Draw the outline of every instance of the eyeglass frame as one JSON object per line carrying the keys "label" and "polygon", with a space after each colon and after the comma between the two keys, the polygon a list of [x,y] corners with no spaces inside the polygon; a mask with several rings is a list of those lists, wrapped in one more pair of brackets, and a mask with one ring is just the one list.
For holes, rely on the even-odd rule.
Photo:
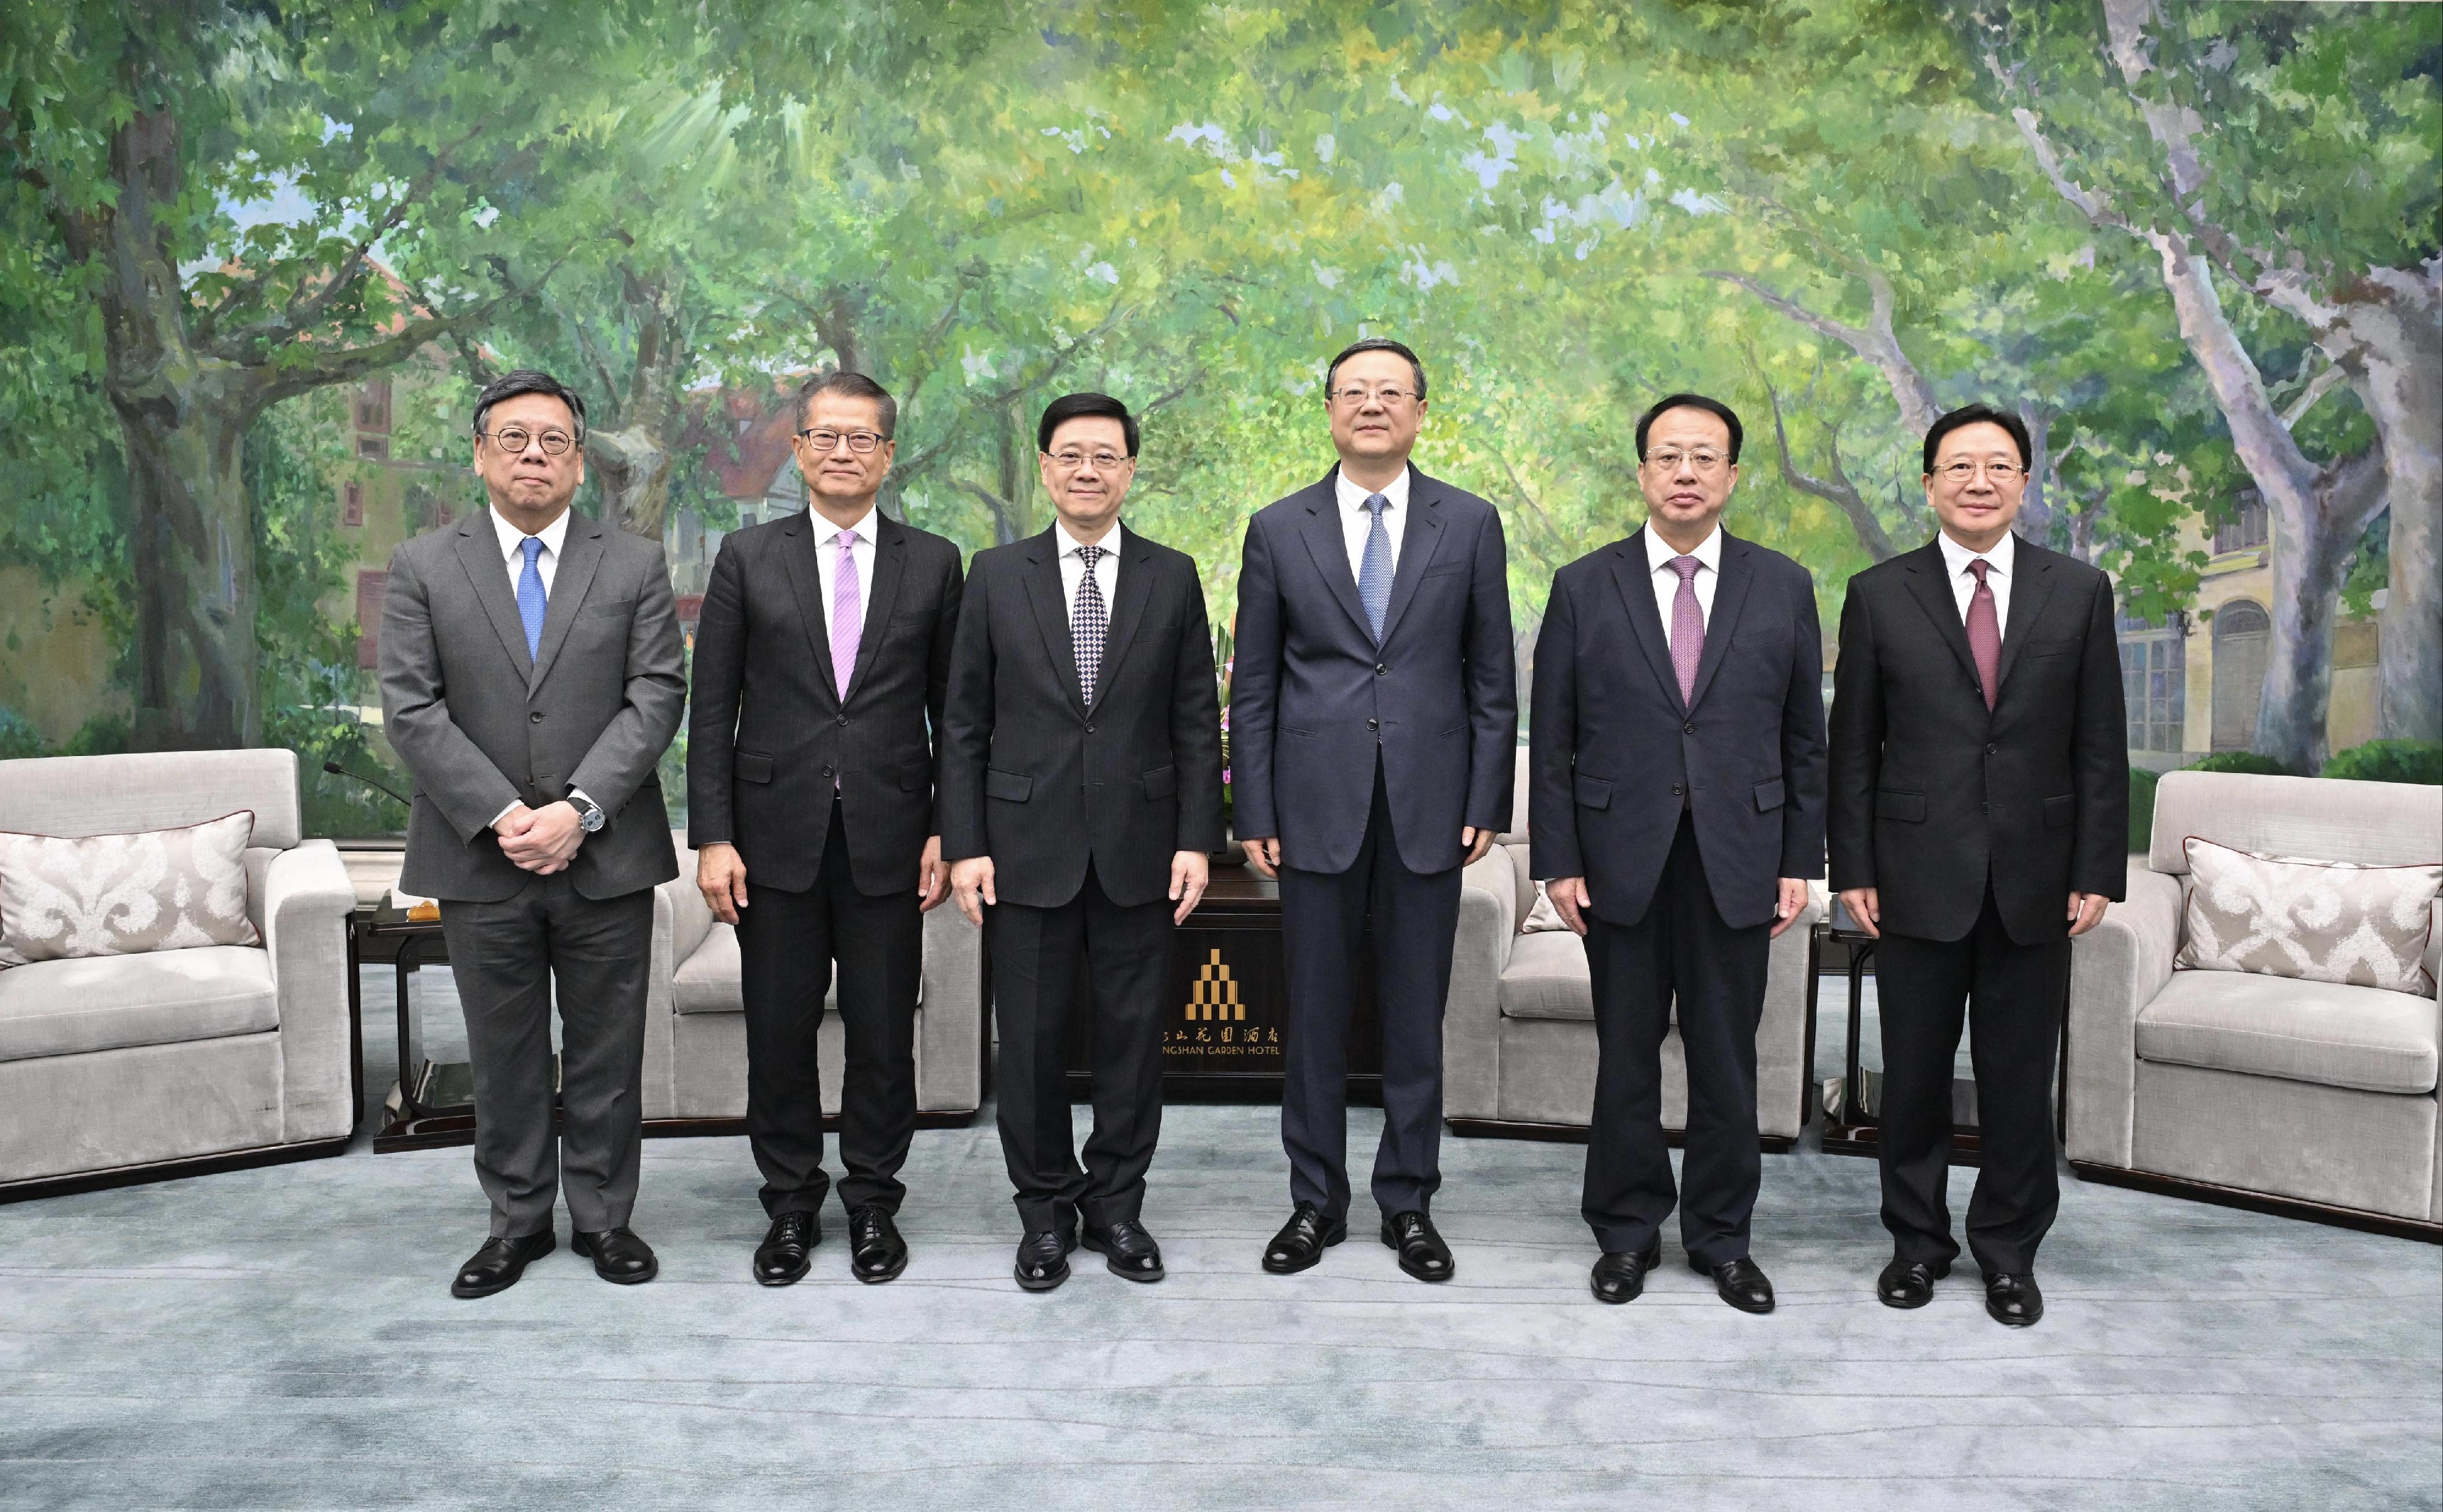
{"label": "eyeglass frame", "polygon": [[[1097,474],[1116,470],[1123,465],[1133,465],[1138,459],[1119,452],[1075,453],[1039,451],[1043,459],[1065,472],[1075,473],[1091,463]],[[1074,463],[1063,460],[1074,455],[1077,459]],[[1107,465],[1104,461],[1105,457],[1111,459]]]}
{"label": "eyeglass frame", "polygon": [[[893,442],[894,437],[877,432],[863,430],[838,430],[826,428],[812,428],[791,433],[793,441],[803,441],[819,455],[834,454],[844,440],[853,455],[866,456]],[[827,431],[835,438],[829,446],[818,446],[813,438]],[[868,440],[868,445],[860,448],[855,443],[860,439]]]}
{"label": "eyeglass frame", "polygon": [[1358,406],[1369,399],[1377,400],[1387,405],[1405,400],[1423,401],[1423,396],[1414,390],[1392,387],[1371,389],[1353,387],[1327,390],[1327,402]]}
{"label": "eyeglass frame", "polygon": [[[500,439],[504,434],[525,434],[530,444],[541,446],[546,457],[563,456],[573,449],[581,451],[585,435],[581,427],[574,433],[558,430],[528,431],[512,424],[491,431],[477,429],[472,432],[478,439],[490,441],[496,449],[505,455],[513,456],[522,455],[527,449],[526,446],[509,446]],[[567,443],[557,450],[552,449],[546,438],[560,435]]]}
{"label": "eyeglass frame", "polygon": [[1692,463],[1700,475],[1710,474],[1725,465],[1737,465],[1726,453],[1700,451],[1682,451],[1674,448],[1655,451],[1642,461],[1641,465],[1655,465],[1667,471],[1676,469],[1681,460]]}
{"label": "eyeglass frame", "polygon": [[1980,471],[1991,482],[2000,485],[2030,476],[2030,469],[2019,464],[2008,461],[1993,462],[1956,459],[1933,469],[1928,476],[1941,479],[1955,486],[1969,483]]}

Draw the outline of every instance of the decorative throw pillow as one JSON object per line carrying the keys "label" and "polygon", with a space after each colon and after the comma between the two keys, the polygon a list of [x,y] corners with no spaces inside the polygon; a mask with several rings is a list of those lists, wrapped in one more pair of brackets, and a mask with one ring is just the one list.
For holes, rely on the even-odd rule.
{"label": "decorative throw pillow", "polygon": [[1569,926],[1561,917],[1549,897],[1546,884],[1540,881],[1534,884],[1534,901],[1527,916],[1520,923],[1518,932],[1522,934],[1569,930]]}
{"label": "decorative throw pillow", "polygon": [[2191,837],[2184,841],[2194,884],[2186,904],[2180,967],[2244,972],[2430,994],[2434,988],[2421,962],[2430,934],[2430,907],[2443,883],[2443,865],[2377,866],[2266,856]]}
{"label": "decorative throw pillow", "polygon": [[0,833],[0,946],[19,957],[12,964],[73,957],[134,954],[212,945],[258,946],[260,938],[247,915],[248,888],[244,859],[255,818],[251,811],[180,829],[78,838]]}

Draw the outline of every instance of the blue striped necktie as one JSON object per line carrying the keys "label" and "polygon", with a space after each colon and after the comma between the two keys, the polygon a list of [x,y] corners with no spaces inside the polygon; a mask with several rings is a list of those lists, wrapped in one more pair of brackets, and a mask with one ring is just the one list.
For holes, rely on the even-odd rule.
{"label": "blue striped necktie", "polygon": [[1369,494],[1363,503],[1372,517],[1362,554],[1358,583],[1359,596],[1376,644],[1381,645],[1394,576],[1390,543],[1383,517],[1390,502],[1383,494]]}
{"label": "blue striped necktie", "polygon": [[540,644],[546,610],[546,593],[539,570],[539,559],[544,545],[538,537],[528,536],[521,543],[524,558],[524,566],[517,587],[518,605],[529,650],[530,661],[539,658]]}

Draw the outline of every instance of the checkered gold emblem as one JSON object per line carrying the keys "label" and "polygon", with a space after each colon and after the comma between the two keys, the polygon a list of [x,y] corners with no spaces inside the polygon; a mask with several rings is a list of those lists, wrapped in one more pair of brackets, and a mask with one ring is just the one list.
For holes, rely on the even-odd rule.
{"label": "checkered gold emblem", "polygon": [[1240,1001],[1238,982],[1233,978],[1229,966],[1222,961],[1221,951],[1217,947],[1208,952],[1208,961],[1199,967],[1185,1015],[1187,1021],[1243,1021],[1246,1016],[1244,1005]]}

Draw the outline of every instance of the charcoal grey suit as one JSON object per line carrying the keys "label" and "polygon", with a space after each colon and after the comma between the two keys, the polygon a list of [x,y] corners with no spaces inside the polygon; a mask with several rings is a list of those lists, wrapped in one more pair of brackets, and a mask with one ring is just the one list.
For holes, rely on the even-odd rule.
{"label": "charcoal grey suit", "polygon": [[[677,730],[685,697],[682,647],[666,564],[659,545],[582,517],[570,517],[535,656],[531,655],[489,511],[400,545],[392,556],[378,649],[387,734],[414,783],[402,889],[442,899],[443,928],[468,1024],[478,1119],[474,1158],[498,1237],[549,1230],[556,1193],[564,1190],[576,1228],[592,1232],[628,1225],[637,1182],[643,1025],[653,886],[678,873],[655,764]],[[560,873],[541,878],[507,860],[490,826],[513,801],[540,809],[564,797],[579,789],[610,816]],[[556,1151],[549,1019],[556,978],[563,1025],[562,1142]]]}

